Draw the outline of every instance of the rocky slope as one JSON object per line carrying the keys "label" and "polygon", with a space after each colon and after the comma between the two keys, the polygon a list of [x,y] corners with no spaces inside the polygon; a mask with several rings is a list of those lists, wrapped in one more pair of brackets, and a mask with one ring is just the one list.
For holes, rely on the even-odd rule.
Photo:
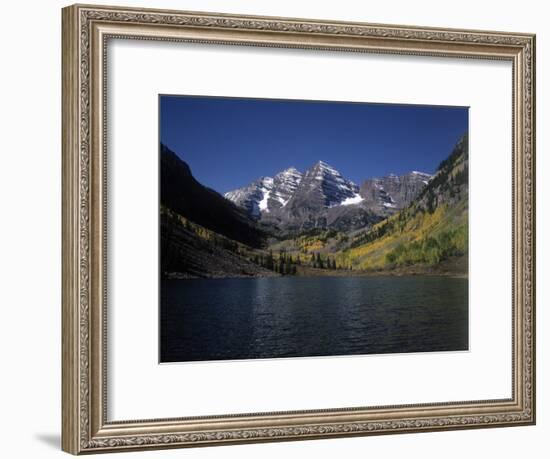
{"label": "rocky slope", "polygon": [[265,177],[257,180],[245,187],[226,193],[225,197],[247,211],[249,215],[258,220],[268,229],[286,234],[294,234],[313,229],[331,229],[346,231],[364,228],[392,215],[410,203],[422,191],[432,176],[421,172],[412,172],[403,176],[390,176],[367,180],[359,187],[326,162],[320,161],[302,174],[294,168],[290,168],[278,174],[273,178]]}
{"label": "rocky slope", "polygon": [[360,194],[364,201],[364,205],[372,209],[381,213],[388,209],[401,210],[417,197],[431,179],[432,175],[422,172],[414,171],[402,176],[398,176],[393,174],[384,177],[367,180],[361,185]]}
{"label": "rocky slope", "polygon": [[277,174],[273,179],[273,187],[268,196],[264,197],[265,203],[260,203],[260,209],[268,213],[285,206],[295,193],[303,178],[303,174],[293,167],[291,167]]}
{"label": "rocky slope", "polygon": [[238,206],[244,208],[253,218],[260,218],[262,214],[269,213],[286,205],[297,189],[302,179],[302,174],[296,169],[292,167],[277,174],[273,177],[263,177],[244,187],[225,193],[224,196]]}
{"label": "rocky slope", "polygon": [[161,208],[161,239],[160,243],[161,251],[161,273],[164,278],[210,278],[243,277],[271,277],[279,275],[273,271],[263,268],[251,260],[250,254],[255,253],[254,249],[193,223],[167,208]]}
{"label": "rocky slope", "polygon": [[311,168],[306,171],[302,180],[292,196],[287,203],[285,207],[285,212],[290,215],[299,215],[308,214],[312,212],[318,211],[344,203],[356,197],[359,190],[357,186],[352,182],[345,179],[339,171],[323,161],[320,161]]}
{"label": "rocky slope", "polygon": [[269,177],[262,177],[245,187],[225,193],[224,197],[243,209],[245,209],[250,216],[255,218],[259,218],[262,212],[267,210],[267,202],[273,188],[273,178]]}

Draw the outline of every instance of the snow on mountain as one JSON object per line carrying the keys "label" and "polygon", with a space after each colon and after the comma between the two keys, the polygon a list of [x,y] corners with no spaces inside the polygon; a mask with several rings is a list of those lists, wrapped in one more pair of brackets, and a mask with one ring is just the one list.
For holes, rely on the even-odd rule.
{"label": "snow on mountain", "polygon": [[235,203],[238,206],[246,209],[251,216],[258,217],[267,209],[267,204],[271,192],[273,188],[274,179],[270,177],[262,177],[245,187],[225,193],[224,197]]}
{"label": "snow on mountain", "polygon": [[340,203],[339,205],[346,206],[350,205],[357,204],[361,203],[364,199],[361,195],[357,193],[353,197],[347,198]]}
{"label": "snow on mountain", "polygon": [[262,199],[259,201],[258,206],[260,212],[267,211],[268,211],[268,201],[270,197],[271,191],[266,189],[262,191]]}
{"label": "snow on mountain", "polygon": [[296,169],[292,167],[279,173],[273,177],[263,177],[242,188],[225,193],[224,196],[239,206],[245,208],[253,217],[259,217],[264,213],[268,213],[285,205],[293,194],[302,178],[302,174]]}
{"label": "snow on mountain", "polygon": [[279,227],[289,231],[294,231],[298,232],[315,228],[328,228],[349,229],[363,227],[377,219],[370,212],[362,207],[362,198],[359,194],[359,187],[351,181],[344,178],[340,172],[324,161],[320,161],[305,172],[303,178],[293,195],[285,206],[265,218],[273,222]]}
{"label": "snow on mountain", "polygon": [[352,182],[347,180],[334,168],[325,162],[320,161],[303,174],[293,167],[284,170],[273,177],[263,177],[242,188],[225,193],[225,197],[237,205],[246,209],[250,215],[257,217],[284,208],[295,195],[304,195],[313,194],[320,198],[322,207],[330,207],[341,204],[345,201],[345,205],[355,204],[361,201],[358,195],[359,187]]}
{"label": "snow on mountain", "polygon": [[330,207],[339,205],[347,199],[352,198],[358,193],[359,187],[352,182],[345,179],[334,167],[323,161],[319,161],[310,169],[305,173],[302,185],[297,191],[299,194],[302,190],[308,193],[317,188],[319,189],[324,199],[324,207]]}
{"label": "snow on mountain", "polygon": [[295,221],[311,221],[323,216],[323,212],[329,208],[333,214],[337,207],[354,209],[364,208],[378,215],[388,215],[406,206],[415,198],[431,179],[431,175],[416,170],[402,176],[393,174],[383,177],[366,180],[360,187],[346,178],[334,167],[323,161],[319,161],[303,174],[295,168],[291,167],[280,172],[273,177],[263,177],[242,188],[228,192],[224,196],[246,210],[252,217],[274,219],[280,223]]}
{"label": "snow on mountain", "polygon": [[275,175],[273,182],[273,188],[266,205],[266,211],[268,212],[281,207],[284,207],[295,192],[301,181],[303,176],[296,168],[291,167]]}

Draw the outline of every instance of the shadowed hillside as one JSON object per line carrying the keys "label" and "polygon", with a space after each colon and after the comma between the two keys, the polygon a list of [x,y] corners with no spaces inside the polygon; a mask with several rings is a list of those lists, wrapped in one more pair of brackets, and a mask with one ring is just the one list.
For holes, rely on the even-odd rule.
{"label": "shadowed hillside", "polygon": [[227,237],[254,247],[260,247],[264,242],[264,235],[244,211],[215,191],[202,185],[194,178],[188,165],[166,146],[161,144],[161,162],[160,167],[161,181],[160,198],[161,204],[193,222]]}

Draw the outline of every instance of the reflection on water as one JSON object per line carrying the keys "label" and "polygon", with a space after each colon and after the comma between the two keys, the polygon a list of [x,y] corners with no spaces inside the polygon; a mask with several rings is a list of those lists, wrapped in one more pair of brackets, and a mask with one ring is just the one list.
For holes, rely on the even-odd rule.
{"label": "reflection on water", "polygon": [[463,350],[468,349],[468,279],[437,277],[410,276],[406,277],[294,277],[243,279],[194,279],[163,281],[161,288],[161,362],[344,355]]}

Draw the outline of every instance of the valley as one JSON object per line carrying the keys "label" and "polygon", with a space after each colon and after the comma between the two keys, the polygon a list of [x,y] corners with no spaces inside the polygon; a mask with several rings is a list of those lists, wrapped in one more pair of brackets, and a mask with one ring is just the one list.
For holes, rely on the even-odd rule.
{"label": "valley", "polygon": [[426,274],[465,277],[468,270],[468,138],[464,134],[433,175],[415,171],[399,176],[391,174],[384,177],[367,178],[359,185],[348,180],[332,165],[319,161],[303,173],[291,166],[272,177],[261,177],[247,185],[222,195],[198,182],[193,176],[188,165],[166,146],[161,146],[161,273],[165,278],[223,278],[296,276],[301,277],[396,275]]}

